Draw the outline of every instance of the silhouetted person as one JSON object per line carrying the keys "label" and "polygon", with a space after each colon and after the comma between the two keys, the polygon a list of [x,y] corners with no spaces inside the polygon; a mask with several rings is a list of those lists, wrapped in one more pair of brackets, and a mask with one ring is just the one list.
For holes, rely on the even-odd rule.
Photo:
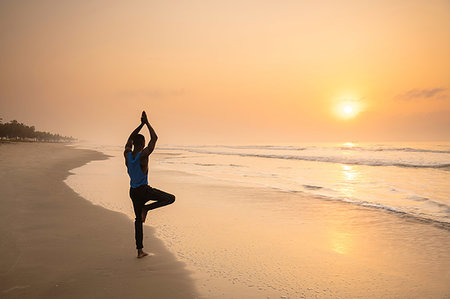
{"label": "silhouetted person", "polygon": [[[147,177],[148,173],[148,169],[149,155],[153,152],[157,140],[157,136],[154,130],[148,121],[145,111],[142,111],[141,124],[133,131],[129,137],[124,150],[125,161],[130,179],[130,196],[132,200],[135,214],[135,231],[136,247],[138,251],[138,259],[148,255],[143,249],[143,227],[148,211],[173,203],[175,200],[175,196],[157,189],[149,186]],[[150,133],[151,138],[146,148],[145,146],[145,137],[139,133],[145,123]],[[155,201],[152,203],[145,206],[146,201]]]}

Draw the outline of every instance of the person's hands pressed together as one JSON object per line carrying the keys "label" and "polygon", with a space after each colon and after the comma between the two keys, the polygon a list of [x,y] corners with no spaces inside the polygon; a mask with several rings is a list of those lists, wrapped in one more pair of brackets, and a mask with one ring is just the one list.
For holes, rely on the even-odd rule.
{"label": "person's hands pressed together", "polygon": [[141,122],[142,124],[146,124],[148,123],[148,119],[145,111],[143,111],[141,117]]}

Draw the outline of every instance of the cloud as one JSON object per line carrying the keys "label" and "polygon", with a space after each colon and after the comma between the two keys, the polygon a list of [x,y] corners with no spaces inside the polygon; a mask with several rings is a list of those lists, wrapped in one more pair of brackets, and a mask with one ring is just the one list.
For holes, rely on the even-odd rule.
{"label": "cloud", "polygon": [[412,89],[402,94],[397,95],[396,97],[397,99],[406,100],[427,99],[442,99],[447,98],[447,93],[446,95],[447,88],[433,88],[431,89]]}

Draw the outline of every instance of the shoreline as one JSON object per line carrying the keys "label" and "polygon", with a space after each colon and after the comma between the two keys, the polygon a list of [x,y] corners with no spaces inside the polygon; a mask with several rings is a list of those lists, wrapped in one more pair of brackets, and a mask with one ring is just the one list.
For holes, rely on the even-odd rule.
{"label": "shoreline", "polygon": [[[177,195],[177,203],[168,209],[154,210],[144,228],[144,247],[157,255],[139,260],[135,258],[133,218],[129,215],[128,181],[121,156],[59,144],[0,145],[0,172],[2,196],[0,235],[3,241],[0,247],[0,293],[3,298],[35,297],[42,298],[77,298],[89,295],[96,298],[110,297],[157,298],[277,298],[281,296],[295,298],[335,297],[394,298],[446,298],[450,293],[448,275],[450,236],[446,230],[389,211],[354,205],[339,201],[322,200],[308,194],[284,192],[274,189],[206,177],[182,171],[158,168],[158,154],[151,160],[149,182],[152,187]],[[87,184],[80,190],[67,183],[67,178],[74,178],[76,183]],[[4,151],[8,146],[14,151]],[[103,206],[106,201],[113,206]],[[104,202],[96,202],[104,197]]]}
{"label": "shoreline", "polygon": [[422,224],[427,224],[443,230],[450,231],[450,222],[447,222],[412,214],[392,208],[373,204],[368,202],[359,202],[343,200],[316,194],[312,195],[302,191],[298,191],[286,190],[281,188],[270,186],[247,183],[225,179],[211,177],[182,170],[175,170],[163,168],[156,169],[157,172],[179,173],[190,176],[203,177],[210,180],[215,180],[222,181],[226,184],[247,186],[270,190],[272,191],[294,195],[298,195],[304,197],[310,197],[317,200],[333,202],[339,204],[349,205],[351,207],[359,207],[373,211],[377,211],[384,213],[392,214],[394,217],[398,217]]}
{"label": "shoreline", "polygon": [[[200,174],[208,174],[212,177],[222,178],[276,188],[296,193],[301,192],[314,196],[323,196],[330,199],[350,202],[356,204],[406,213],[419,217],[450,224],[448,180],[450,173],[441,167],[448,164],[450,157],[449,144],[421,144],[409,145],[397,143],[391,145],[385,144],[354,144],[350,145],[331,143],[325,145],[293,143],[292,145],[257,145],[241,146],[235,145],[164,147],[163,151],[170,156],[161,159],[161,165],[168,169],[179,170]],[[399,167],[403,162],[415,167]]]}
{"label": "shoreline", "polygon": [[[295,298],[333,297],[338,298],[358,297],[371,298],[389,297],[403,298],[414,292],[414,298],[436,297],[441,298],[449,294],[446,272],[450,257],[446,250],[450,244],[450,236],[446,230],[396,213],[335,200],[323,200],[305,193],[293,193],[251,184],[204,176],[179,170],[164,169],[158,165],[164,154],[155,152],[150,161],[149,185],[178,196],[176,204],[167,209],[155,210],[146,224],[155,228],[155,234],[165,245],[191,272],[202,298],[277,298],[281,296]],[[91,163],[76,170],[69,185],[86,198],[95,203],[130,216],[132,212],[127,199],[128,179],[124,171],[123,158],[116,150],[106,147],[104,152],[112,156],[110,160]],[[105,181],[112,186],[109,194],[99,194],[97,190],[104,190]]]}
{"label": "shoreline", "polygon": [[155,256],[137,259],[134,244],[134,225],[127,216],[93,204],[79,195],[64,183],[71,170],[92,161],[106,159],[106,155],[92,150],[76,149],[65,144],[45,143],[35,143],[30,147],[30,143],[1,143],[0,148],[0,171],[1,185],[0,236],[2,240],[0,264],[0,291],[2,298],[77,298],[89,296],[97,298],[118,297],[146,298],[153,296],[160,298],[198,298],[195,286],[184,264],[175,258],[154,235],[156,230],[146,225],[144,236],[148,251],[155,253]]}

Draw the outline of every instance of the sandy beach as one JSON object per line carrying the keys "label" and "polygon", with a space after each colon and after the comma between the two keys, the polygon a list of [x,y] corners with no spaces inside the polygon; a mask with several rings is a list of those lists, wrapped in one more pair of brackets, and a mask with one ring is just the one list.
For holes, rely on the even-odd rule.
{"label": "sandy beach", "polygon": [[0,298],[196,298],[196,291],[185,265],[173,256],[154,235],[151,227],[145,228],[145,242],[151,245],[151,251],[156,255],[139,261],[135,256],[133,222],[123,214],[111,211],[95,205],[79,196],[62,181],[69,175],[69,170],[80,166],[90,161],[105,159],[106,156],[98,152],[87,150],[80,150],[60,144],[28,143],[0,144],[1,209],[0,226]]}
{"label": "sandy beach", "polygon": [[450,236],[447,226],[383,210],[323,199],[300,193],[286,192],[271,188],[165,169],[161,161],[172,156],[157,150],[151,158],[149,180],[151,186],[177,194],[175,205],[149,213],[144,232],[144,247],[156,255],[142,260],[135,259],[133,217],[128,195],[128,181],[121,155],[105,149],[106,155],[93,150],[79,149],[58,144],[17,144],[1,144],[0,151],[2,192],[1,227],[1,298],[8,298],[301,298],[449,298]]}
{"label": "sandy beach", "polygon": [[[156,150],[150,161],[149,185],[177,195],[176,203],[166,208],[156,210],[148,215],[146,226],[155,228],[155,234],[176,257],[186,265],[202,298],[353,298],[447,298],[450,294],[450,278],[448,274],[450,267],[450,237],[448,226],[431,221],[421,220],[404,214],[329,199],[300,192],[290,192],[265,186],[166,169],[167,161],[173,161],[175,156],[164,150]],[[122,213],[132,219],[132,209],[127,196],[128,181],[119,147],[96,147],[112,157],[107,160],[97,161],[73,170],[74,175],[67,178],[66,182],[84,197],[94,203]],[[187,158],[175,165],[183,166]],[[219,161],[219,157],[213,157],[213,161]]]}

